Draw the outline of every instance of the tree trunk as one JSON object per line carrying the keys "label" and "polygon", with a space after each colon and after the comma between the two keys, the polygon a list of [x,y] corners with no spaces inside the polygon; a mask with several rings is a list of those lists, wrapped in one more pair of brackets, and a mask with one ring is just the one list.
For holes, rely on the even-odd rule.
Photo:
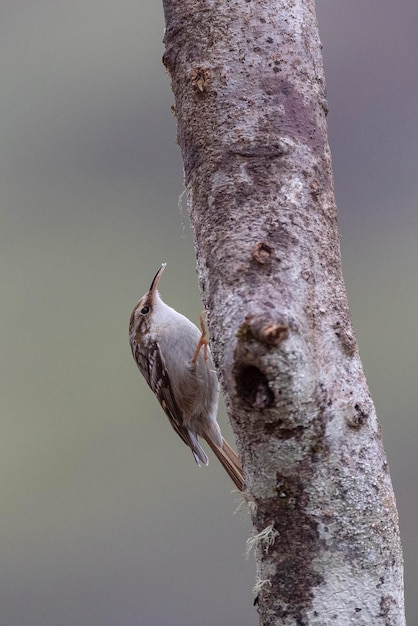
{"label": "tree trunk", "polygon": [[256,603],[261,625],[404,625],[402,557],[396,507],[378,422],[367,386],[351,324],[342,273],[331,164],[325,121],[327,109],[322,60],[313,0],[273,0],[260,2],[223,0],[164,0],[166,25],[164,62],[171,75],[190,217],[195,239],[199,277],[208,319],[213,351],[246,477],[245,497],[251,509],[254,533],[250,543],[255,547],[257,563]]}

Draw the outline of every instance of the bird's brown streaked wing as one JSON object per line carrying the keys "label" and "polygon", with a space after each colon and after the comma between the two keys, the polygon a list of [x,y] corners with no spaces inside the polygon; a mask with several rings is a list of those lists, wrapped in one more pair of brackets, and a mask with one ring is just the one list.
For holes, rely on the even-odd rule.
{"label": "bird's brown streaked wing", "polygon": [[192,451],[197,464],[208,464],[208,458],[198,442],[197,436],[188,429],[184,424],[183,415],[174,398],[163,355],[158,342],[153,342],[149,347],[146,366],[146,373],[140,368],[150,387],[156,396],[161,406],[168,417],[170,424],[183,441],[190,447]]}

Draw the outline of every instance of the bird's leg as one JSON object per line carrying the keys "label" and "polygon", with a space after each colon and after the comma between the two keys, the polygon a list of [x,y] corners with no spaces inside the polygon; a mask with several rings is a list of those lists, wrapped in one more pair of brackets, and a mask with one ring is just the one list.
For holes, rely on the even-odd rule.
{"label": "bird's leg", "polygon": [[208,341],[206,338],[206,331],[204,321],[204,316],[201,312],[200,319],[200,326],[202,333],[197,346],[192,360],[192,364],[195,365],[198,359],[200,351],[203,345],[204,351],[204,359],[206,363],[208,356]]}

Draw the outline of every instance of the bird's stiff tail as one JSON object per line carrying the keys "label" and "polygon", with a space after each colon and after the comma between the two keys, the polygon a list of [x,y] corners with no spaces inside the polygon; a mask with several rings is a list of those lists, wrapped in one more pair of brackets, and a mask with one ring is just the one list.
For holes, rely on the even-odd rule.
{"label": "bird's stiff tail", "polygon": [[206,441],[232,480],[239,491],[242,492],[244,488],[243,472],[241,463],[236,453],[224,438],[222,438],[222,448],[208,438]]}

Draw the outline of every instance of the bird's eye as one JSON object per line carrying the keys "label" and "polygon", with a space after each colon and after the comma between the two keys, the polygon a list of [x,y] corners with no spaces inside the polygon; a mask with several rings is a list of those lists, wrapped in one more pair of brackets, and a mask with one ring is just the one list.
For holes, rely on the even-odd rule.
{"label": "bird's eye", "polygon": [[140,312],[142,315],[146,315],[149,311],[149,307],[148,306],[144,306],[140,311]]}

